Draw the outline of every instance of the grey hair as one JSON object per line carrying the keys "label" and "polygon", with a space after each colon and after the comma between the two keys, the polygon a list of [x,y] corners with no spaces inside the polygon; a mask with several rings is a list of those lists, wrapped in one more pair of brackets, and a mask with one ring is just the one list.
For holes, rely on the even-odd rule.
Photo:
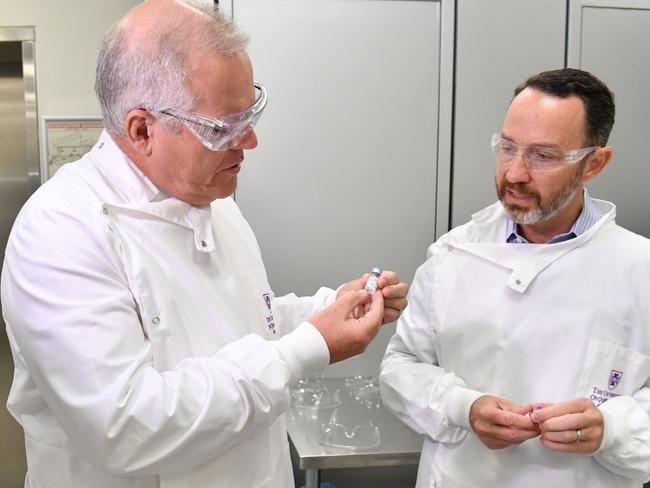
{"label": "grey hair", "polygon": [[[99,100],[106,130],[117,135],[125,135],[124,120],[130,110],[141,108],[156,114],[163,110],[175,109],[186,111],[191,109],[195,102],[195,97],[187,86],[187,69],[186,64],[191,52],[200,49],[219,55],[230,56],[245,50],[249,39],[242,33],[213,6],[208,6],[192,0],[178,0],[178,3],[186,5],[202,14],[203,22],[187,22],[186,16],[179,15],[165,21],[147,37],[148,46],[134,46],[129,40],[129,32],[135,27],[127,22],[121,21],[114,25],[105,36],[100,50],[96,72],[95,90]],[[166,118],[161,120],[168,130],[179,130],[174,119]]]}

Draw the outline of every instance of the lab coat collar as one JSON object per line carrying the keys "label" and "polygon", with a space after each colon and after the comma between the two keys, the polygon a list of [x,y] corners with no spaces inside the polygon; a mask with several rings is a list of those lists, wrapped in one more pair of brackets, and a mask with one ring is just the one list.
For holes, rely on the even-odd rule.
{"label": "lab coat collar", "polygon": [[132,203],[139,202],[147,202],[165,199],[167,195],[156,187],[118,146],[114,140],[107,131],[103,130],[98,140],[89,153],[91,159],[96,167],[114,191],[124,198],[124,201]]}
{"label": "lab coat collar", "polygon": [[159,218],[193,230],[196,249],[202,252],[214,251],[215,247],[212,229],[212,217],[211,206],[196,207],[168,195],[156,187],[117,145],[105,129],[90,153],[90,158],[109,185],[121,197],[113,201],[104,201],[102,208],[104,212],[111,212],[120,211],[155,216]]}
{"label": "lab coat collar", "polygon": [[601,200],[592,199],[594,203],[604,215],[587,231],[578,237],[562,242],[551,244],[509,244],[504,241],[507,214],[501,203],[498,202],[472,215],[472,221],[478,231],[479,238],[478,242],[449,242],[447,245],[467,252],[512,270],[506,284],[515,291],[524,294],[538,274],[562,256],[592,239],[615,225],[616,208],[612,203]]}

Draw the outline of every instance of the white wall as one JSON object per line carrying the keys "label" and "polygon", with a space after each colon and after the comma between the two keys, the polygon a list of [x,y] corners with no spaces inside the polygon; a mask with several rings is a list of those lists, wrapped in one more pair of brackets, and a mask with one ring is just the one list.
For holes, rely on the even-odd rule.
{"label": "white wall", "polygon": [[[405,281],[410,281],[434,238],[436,207],[438,118],[442,13],[440,2],[391,0],[234,0],[233,7],[234,18],[251,37],[250,52],[256,78],[268,88],[269,104],[256,129],[260,146],[247,154],[235,197],[258,239],[272,288],[279,296],[292,291],[299,295],[313,294],[320,285],[335,287],[377,266],[397,271]],[[395,325],[386,326],[364,354],[326,369],[327,376],[375,375]]]}
{"label": "white wall", "polygon": [[40,0],[0,0],[0,26],[35,26],[35,43],[37,88],[37,98],[39,118],[44,115],[51,116],[100,115],[100,109],[94,93],[95,66],[98,52],[104,32],[133,6],[140,2],[136,0],[58,0],[54,1]]}

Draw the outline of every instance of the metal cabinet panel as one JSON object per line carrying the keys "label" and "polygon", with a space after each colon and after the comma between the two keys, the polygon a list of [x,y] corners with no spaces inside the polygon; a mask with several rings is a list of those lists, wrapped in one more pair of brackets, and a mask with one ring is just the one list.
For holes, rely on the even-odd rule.
{"label": "metal cabinet panel", "polygon": [[566,0],[457,0],[456,87],[454,102],[454,126],[451,227],[465,223],[473,213],[496,200],[494,185],[495,166],[489,144],[491,134],[499,130],[515,87],[530,75],[544,70],[564,67]]}
{"label": "metal cabinet panel", "polygon": [[588,185],[593,196],[610,200],[617,205],[617,222],[635,232],[650,237],[650,199],[648,192],[650,169],[647,144],[650,127],[648,116],[650,109],[650,66],[647,61],[650,57],[650,43],[647,36],[650,31],[650,1],[632,1],[603,1],[575,2],[571,14],[569,64],[592,72],[605,81],[615,94],[617,110],[616,120],[609,143],[613,147],[614,153],[612,160],[602,174]]}
{"label": "metal cabinet panel", "polygon": [[[417,266],[424,260],[426,248],[434,240],[435,218],[440,63],[441,3],[432,1],[300,0],[235,0],[231,8],[235,20],[251,37],[250,51],[256,78],[268,87],[269,104],[258,126],[259,147],[247,154],[235,197],[257,235],[268,270],[270,282],[276,293],[312,294],[319,285],[335,286],[376,266],[397,270],[406,281],[411,279]],[[354,369],[376,374],[391,328],[385,328],[383,338],[373,344]]]}
{"label": "metal cabinet panel", "polygon": [[[2,150],[0,154],[0,264],[4,259],[4,250],[16,215],[26,200],[37,187],[40,179],[38,171],[38,154],[33,46],[34,42],[34,29],[29,27],[0,28],[0,146]],[[22,430],[6,409],[0,410],[0,486],[23,486],[25,477],[26,465],[24,446],[24,438]],[[0,397],[6,401],[13,377],[13,361],[6,334],[0,333]],[[4,330],[4,323],[0,315],[0,327]]]}

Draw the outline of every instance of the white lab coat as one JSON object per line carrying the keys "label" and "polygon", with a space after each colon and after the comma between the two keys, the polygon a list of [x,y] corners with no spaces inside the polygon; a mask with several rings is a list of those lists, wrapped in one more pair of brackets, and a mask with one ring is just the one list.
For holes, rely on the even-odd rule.
{"label": "white lab coat", "polygon": [[333,290],[321,289],[313,298],[273,297],[255,237],[231,198],[223,199],[206,208],[193,207],[161,193],[128,159],[105,132],[92,150],[78,162],[68,165],[33,195],[17,218],[8,243],[2,277],[2,307],[15,363],[15,375],[7,407],[25,430],[28,471],[26,486],[33,488],[288,488],[294,486],[283,414],[288,408],[290,382],[324,368],[330,360],[324,339],[310,323],[300,323],[335,299]]}
{"label": "white lab coat", "polygon": [[[398,323],[382,364],[380,377],[383,402],[414,430],[426,434],[418,475],[417,488],[562,487],[640,487],[650,476],[650,299],[650,241],[615,225],[615,207],[607,202],[593,200],[605,215],[586,233],[571,240],[555,244],[505,244],[506,214],[499,202],[474,215],[472,221],[446,234],[429,248],[429,259],[418,269],[410,291],[409,304]],[[504,397],[522,405],[533,402],[556,402],[582,397],[593,398],[605,417],[605,435],[600,450],[592,455],[564,454],[545,449],[537,438],[502,450],[490,450],[482,444],[469,425],[469,411],[473,402],[484,393]]]}

